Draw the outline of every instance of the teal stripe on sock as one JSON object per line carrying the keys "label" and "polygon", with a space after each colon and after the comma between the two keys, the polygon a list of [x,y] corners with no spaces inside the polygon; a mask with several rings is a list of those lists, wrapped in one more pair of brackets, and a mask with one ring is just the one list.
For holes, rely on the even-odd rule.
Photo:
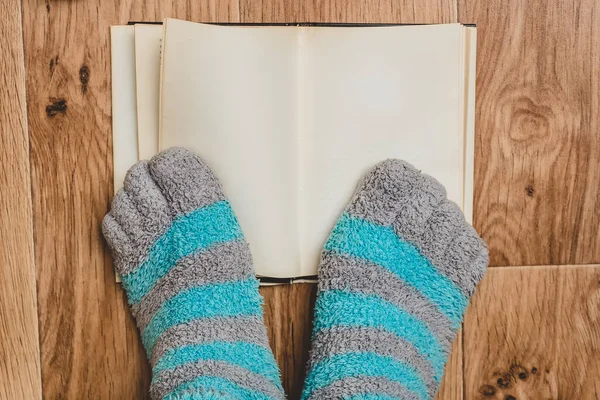
{"label": "teal stripe on sock", "polygon": [[158,238],[150,250],[147,260],[142,263],[139,268],[126,275],[122,276],[123,285],[128,294],[129,302],[133,305],[138,303],[156,283],[163,276],[174,266],[179,259],[201,250],[217,244],[239,239],[244,236],[228,201],[220,201],[210,205],[196,210],[175,220],[164,234]]}
{"label": "teal stripe on sock", "polygon": [[353,395],[348,397],[344,397],[344,400],[402,400],[397,398],[386,394],[367,393],[365,394],[361,394]]}
{"label": "teal stripe on sock", "polygon": [[142,333],[142,340],[149,357],[152,358],[153,348],[161,334],[171,327],[177,325],[201,318],[220,317],[262,315],[262,298],[258,292],[258,281],[254,278],[244,280],[224,283],[210,284],[192,288],[184,291],[166,301],[159,309],[152,318]]}
{"label": "teal stripe on sock", "polygon": [[307,377],[305,386],[301,400],[307,400],[313,392],[321,388],[328,386],[336,381],[346,378],[363,376],[374,377],[382,377],[401,384],[420,398],[424,400],[429,400],[428,392],[425,384],[420,377],[411,367],[392,358],[374,353],[346,353],[332,356],[316,364],[312,369]]}
{"label": "teal stripe on sock", "polygon": [[233,342],[217,341],[210,343],[185,346],[171,350],[164,355],[153,368],[153,372],[155,376],[165,370],[169,370],[188,363],[195,363],[202,360],[207,360],[222,361],[242,367],[256,374],[260,374],[266,378],[279,388],[282,388],[280,381],[279,371],[275,360],[270,350],[258,345],[246,342]]}
{"label": "teal stripe on sock", "polygon": [[442,346],[433,334],[422,321],[414,317],[405,311],[375,295],[367,295],[358,293],[335,290],[321,292],[316,300],[314,333],[337,326],[363,327],[376,328],[391,332],[411,343],[431,364],[435,373],[434,379],[439,383],[443,374],[444,365],[447,357]]}
{"label": "teal stripe on sock", "polygon": [[204,389],[206,391],[221,392],[227,393],[229,397],[237,399],[260,400],[274,400],[274,399],[260,392],[250,390],[239,385],[224,378],[209,376],[200,376],[191,381],[185,383],[179,386],[163,398],[166,400],[179,400],[178,395],[187,391]]}
{"label": "teal stripe on sock", "polygon": [[211,390],[210,391],[204,390],[199,391],[191,391],[183,392],[163,397],[164,400],[237,400],[236,398],[232,397],[225,393]]}
{"label": "teal stripe on sock", "polygon": [[462,319],[468,300],[457,286],[448,278],[440,273],[427,258],[420,254],[416,247],[404,241],[396,235],[392,228],[378,225],[343,213],[325,245],[325,249],[331,251],[360,258],[382,266],[397,274],[407,284],[414,287],[433,303],[458,327]]}

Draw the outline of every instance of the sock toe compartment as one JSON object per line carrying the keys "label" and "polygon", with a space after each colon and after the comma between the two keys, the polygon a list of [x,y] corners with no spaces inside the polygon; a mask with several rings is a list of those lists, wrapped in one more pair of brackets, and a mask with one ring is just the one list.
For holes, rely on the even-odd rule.
{"label": "sock toe compartment", "polygon": [[225,199],[221,185],[209,167],[194,153],[186,149],[174,147],[163,151],[151,159],[149,163],[150,173],[168,201],[175,216],[188,213],[196,209]]}
{"label": "sock toe compartment", "polygon": [[400,216],[416,231],[421,230],[430,215],[446,197],[445,188],[433,178],[420,172],[410,164],[402,160],[388,159],[378,164],[365,176],[352,199],[346,211],[351,214],[381,225],[389,225]]}

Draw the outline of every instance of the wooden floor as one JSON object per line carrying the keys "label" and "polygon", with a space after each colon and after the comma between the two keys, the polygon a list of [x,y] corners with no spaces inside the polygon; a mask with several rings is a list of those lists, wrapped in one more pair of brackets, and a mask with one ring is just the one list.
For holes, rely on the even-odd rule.
{"label": "wooden floor", "polygon": [[[477,23],[478,45],[475,226],[490,245],[492,266],[469,308],[461,334],[457,340],[438,399],[557,399],[600,399],[600,265],[600,135],[600,4],[594,0],[176,0],[117,1],[4,0],[0,1],[0,341],[0,399],[130,399],[147,397],[149,369],[122,291],[115,282],[113,268],[99,226],[112,198],[112,171],[109,26],[130,21],[156,21],[168,16],[199,21],[284,22],[303,21],[324,22]],[[284,375],[284,384],[292,400],[299,397],[308,350],[314,285],[263,288],[271,342]]]}

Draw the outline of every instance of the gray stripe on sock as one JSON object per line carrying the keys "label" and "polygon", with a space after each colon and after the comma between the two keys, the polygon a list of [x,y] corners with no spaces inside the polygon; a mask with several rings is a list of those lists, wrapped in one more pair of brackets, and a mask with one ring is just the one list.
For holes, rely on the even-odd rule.
{"label": "gray stripe on sock", "polygon": [[455,337],[455,331],[452,327],[452,322],[432,303],[413,287],[407,285],[394,273],[378,265],[354,257],[341,255],[328,251],[323,251],[319,274],[319,290],[343,290],[376,295],[393,304],[425,323],[434,336],[438,339],[444,350],[448,352]]}
{"label": "gray stripe on sock", "polygon": [[472,266],[472,274],[470,275],[469,296],[473,295],[479,283],[483,278],[486,272],[489,265],[489,255],[487,245],[484,241],[485,247],[469,261]]}
{"label": "gray stripe on sock", "polygon": [[362,376],[358,377],[351,377],[338,380],[329,385],[314,391],[308,399],[319,400],[336,400],[345,398],[352,395],[373,393],[376,394],[383,394],[403,400],[421,400],[416,394],[410,391],[401,384],[381,377],[375,377]]}
{"label": "gray stripe on sock", "polygon": [[183,291],[190,288],[208,284],[245,279],[253,275],[252,261],[248,245],[243,241],[233,241],[214,246],[182,258],[177,263],[166,275],[162,277],[140,302],[132,306],[132,310],[135,316],[139,329],[143,331],[153,316],[165,301]]}
{"label": "gray stripe on sock", "polygon": [[182,384],[190,381],[199,376],[203,376],[222,377],[247,389],[261,392],[276,399],[283,399],[285,398],[282,390],[278,388],[264,376],[252,372],[239,366],[221,361],[207,360],[194,363],[188,363],[171,370],[162,371],[153,380],[150,391],[151,398],[155,400],[159,400]]}
{"label": "gray stripe on sock", "polygon": [[242,341],[256,344],[270,350],[266,329],[262,317],[256,316],[233,316],[231,317],[219,317],[198,319],[187,323],[174,326],[168,329],[158,340],[154,348],[152,356],[151,364],[155,365],[167,351],[187,345],[207,343],[220,340],[229,342],[238,341]]}
{"label": "gray stripe on sock", "polygon": [[128,264],[128,258],[133,250],[133,246],[129,238],[123,229],[114,218],[112,215],[108,214],[103,218],[102,225],[102,232],[111,250],[111,251],[117,271],[121,271],[126,269]]}
{"label": "gray stripe on sock", "polygon": [[415,369],[426,385],[429,393],[432,397],[437,389],[437,384],[434,378],[435,372],[430,364],[417,350],[412,344],[390,332],[384,331],[376,328],[337,326],[318,332],[312,342],[311,357],[309,361],[309,370],[319,361],[337,354],[343,354],[351,352],[371,352],[391,357]]}

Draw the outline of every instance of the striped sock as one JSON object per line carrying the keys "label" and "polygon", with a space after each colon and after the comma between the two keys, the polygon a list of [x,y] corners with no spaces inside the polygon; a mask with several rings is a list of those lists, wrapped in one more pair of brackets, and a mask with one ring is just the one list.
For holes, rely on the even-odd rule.
{"label": "striped sock", "polygon": [[141,161],[128,172],[123,189],[116,194],[111,210],[103,222],[103,232],[111,249],[153,370],[151,393],[152,399],[254,399],[267,400],[284,398],[278,367],[268,343],[257,279],[254,275],[250,252],[239,225],[218,181],[208,167],[195,155],[185,149],[173,148],[156,155],[150,162]]}
{"label": "striped sock", "polygon": [[319,290],[316,306],[312,350],[302,399],[344,399],[348,400],[387,399],[420,400],[433,398],[438,390],[452,342],[461,323],[466,306],[487,266],[488,258],[485,244],[466,221],[456,205],[447,200],[444,188],[432,178],[422,174],[409,164],[396,160],[388,160],[379,164],[364,178],[350,203],[337,223],[324,247],[319,272]]}

